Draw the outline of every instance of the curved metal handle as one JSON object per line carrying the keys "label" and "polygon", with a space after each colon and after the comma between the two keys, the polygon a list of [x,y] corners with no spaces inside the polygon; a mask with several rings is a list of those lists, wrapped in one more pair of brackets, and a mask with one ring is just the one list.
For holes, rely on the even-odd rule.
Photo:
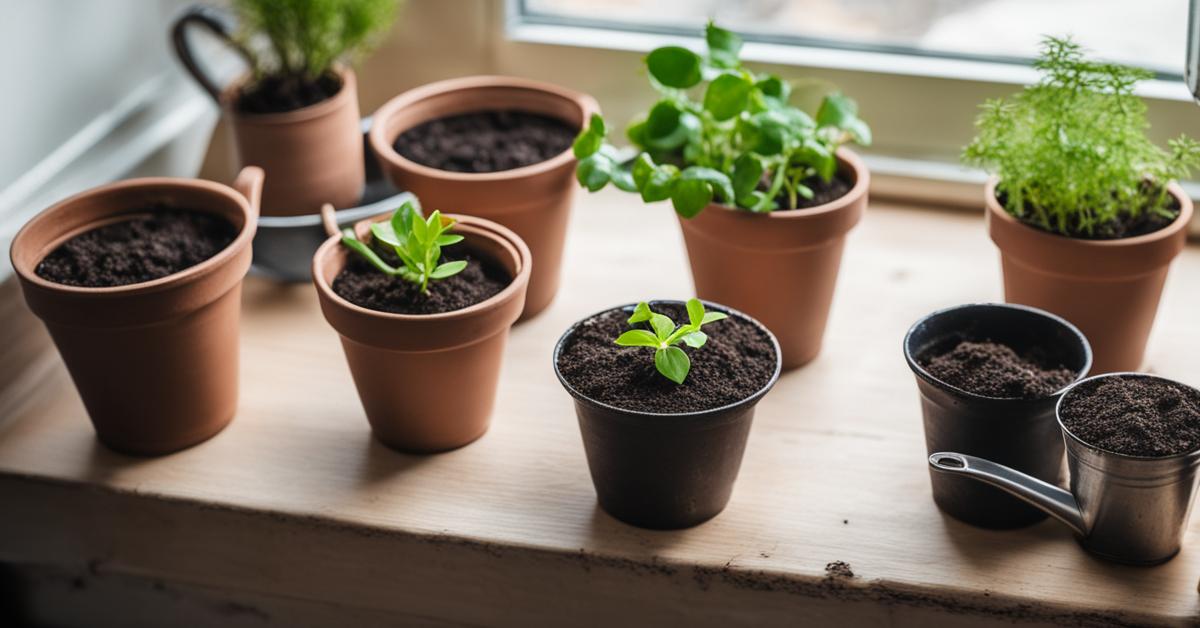
{"label": "curved metal handle", "polygon": [[1077,502],[1070,492],[1006,466],[973,456],[951,452],[938,452],[929,456],[928,463],[935,471],[950,475],[958,475],[986,483],[1005,491],[1054,517],[1069,526],[1080,536],[1087,536],[1087,530]]}
{"label": "curved metal handle", "polygon": [[188,27],[193,24],[203,27],[240,55],[253,67],[254,63],[253,54],[234,40],[232,36],[233,29],[231,16],[215,8],[203,5],[193,5],[185,10],[173,23],[171,36],[174,49],[178,58],[193,79],[218,103],[222,89],[200,68],[187,37]]}

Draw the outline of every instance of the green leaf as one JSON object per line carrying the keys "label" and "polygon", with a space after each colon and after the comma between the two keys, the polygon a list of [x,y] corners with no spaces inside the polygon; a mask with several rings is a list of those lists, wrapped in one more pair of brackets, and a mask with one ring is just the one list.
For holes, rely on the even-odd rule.
{"label": "green leaf", "polygon": [[733,32],[717,27],[710,19],[706,27],[706,40],[711,60],[718,66],[726,68],[734,68],[738,66],[738,57],[743,44],[742,39]]}
{"label": "green leaf", "polygon": [[447,246],[455,244],[462,241],[464,237],[460,235],[450,234],[452,235],[441,235],[436,238],[435,243],[440,246]]}
{"label": "green leaf", "polygon": [[705,313],[701,322],[702,325],[707,324],[728,318],[728,314],[721,312],[714,312],[710,311]]}
{"label": "green leaf", "polygon": [[661,100],[652,107],[645,121],[641,139],[644,145],[662,150],[672,150],[681,146],[687,141],[689,130],[681,121],[682,112],[674,102],[669,100]]}
{"label": "green leaf", "polygon": [[844,129],[849,132],[853,140],[858,144],[862,146],[869,146],[872,142],[872,133],[870,127],[861,119],[856,118],[848,122]]}
{"label": "green leaf", "polygon": [[633,313],[627,322],[633,324],[650,320],[652,313],[647,302],[638,302]]}
{"label": "green leaf", "polygon": [[727,175],[715,169],[697,166],[690,166],[682,171],[679,177],[683,180],[696,180],[708,182],[726,204],[733,205],[735,197],[731,181]]}
{"label": "green leaf", "polygon": [[639,189],[643,188],[655,170],[655,165],[651,157],[646,153],[642,153],[634,160],[631,171],[632,176],[635,186]]}
{"label": "green leaf", "polygon": [[733,169],[732,186],[735,198],[739,205],[747,205],[742,199],[747,199],[759,184],[765,170],[764,159],[753,153],[744,153],[735,160]]}
{"label": "green leaf", "polygon": [[816,119],[817,125],[824,127],[829,126],[839,128],[845,128],[850,121],[857,119],[857,105],[854,100],[840,93],[834,92],[824,98],[819,108]]}
{"label": "green leaf", "polygon": [[393,214],[390,221],[393,231],[396,235],[399,242],[407,237],[411,230],[412,220],[414,216],[420,216],[421,212],[413,205],[411,201],[405,201]]}
{"label": "green leaf", "polygon": [[692,218],[705,208],[713,200],[713,187],[706,181],[695,179],[680,180],[673,187],[670,197],[675,210],[679,215],[685,218]]}
{"label": "green leaf", "polygon": [[576,138],[572,146],[573,152],[577,159],[583,159],[597,152],[603,144],[603,136],[599,136],[588,129],[584,129]]}
{"label": "green leaf", "polygon": [[[429,241],[428,237],[430,228],[427,220],[418,215],[414,214],[411,223],[412,227],[411,232],[412,236],[415,237],[418,242],[423,244]],[[440,213],[436,210],[431,214],[430,219],[434,219],[436,217],[440,218]]]}
{"label": "green leaf", "polygon": [[370,229],[374,238],[378,240],[394,247],[402,245],[402,240],[396,234],[390,222],[379,222],[372,223]]}
{"label": "green leaf", "polygon": [[592,192],[602,189],[610,181],[613,165],[612,160],[603,154],[595,153],[579,161],[576,170],[576,174],[578,182]]}
{"label": "green leaf", "polygon": [[821,178],[827,181],[832,177],[837,167],[837,162],[834,154],[826,145],[812,138],[805,140],[793,156],[802,163],[813,167]]}
{"label": "green leaf", "polygon": [[443,279],[457,274],[465,269],[468,263],[466,261],[458,260],[440,264],[428,275],[432,279]]}
{"label": "green leaf", "polygon": [[666,340],[676,328],[675,323],[668,317],[662,314],[652,313],[650,317],[650,324],[659,340]]}
{"label": "green leaf", "polygon": [[623,346],[638,346],[659,347],[660,343],[654,334],[646,330],[638,329],[626,331],[616,339],[615,344]]}
{"label": "green leaf", "polygon": [[671,346],[657,350],[655,356],[655,364],[658,371],[669,379],[678,384],[682,384],[690,370],[690,360],[683,350],[675,346]]}
{"label": "green leaf", "polygon": [[763,95],[776,99],[781,104],[786,104],[791,92],[791,85],[774,75],[768,75],[759,80],[755,85]]}
{"label": "green leaf", "polygon": [[681,340],[690,347],[699,349],[704,346],[707,340],[707,334],[702,331],[695,331],[683,336]]}
{"label": "green leaf", "polygon": [[693,86],[699,83],[701,79],[701,60],[699,56],[685,48],[674,46],[657,48],[646,57],[647,68],[654,79],[664,86],[685,89]]}
{"label": "green leaf", "polygon": [[798,195],[808,200],[814,199],[814,191],[810,188],[802,183],[797,183],[795,188]]}
{"label": "green leaf", "polygon": [[[641,188],[641,194],[644,202],[655,202],[671,198],[679,176],[678,168],[670,164],[662,164],[654,167]],[[636,168],[635,170],[635,182],[636,180]]]}
{"label": "green leaf", "polygon": [[396,274],[397,270],[385,262],[366,244],[357,239],[353,230],[348,228],[343,230],[341,243],[357,253],[382,272],[391,275]]}
{"label": "green leaf", "polygon": [[698,328],[702,323],[705,312],[705,308],[700,300],[696,298],[691,298],[686,303],[686,307],[688,314],[690,324]]}
{"label": "green leaf", "polygon": [[748,78],[741,74],[726,73],[720,76],[710,83],[705,93],[704,100],[704,108],[710,112],[716,120],[721,121],[727,120],[737,115],[747,107],[753,84]]}

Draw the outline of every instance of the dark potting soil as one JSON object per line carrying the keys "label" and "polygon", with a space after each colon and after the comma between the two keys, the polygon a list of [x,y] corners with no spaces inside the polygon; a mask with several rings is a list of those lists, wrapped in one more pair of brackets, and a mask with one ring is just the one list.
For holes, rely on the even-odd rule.
{"label": "dark potting soil", "polygon": [[[1134,237],[1155,232],[1172,224],[1178,217],[1181,210],[1176,200],[1172,197],[1172,204],[1166,208],[1170,216],[1165,216],[1154,212],[1144,211],[1136,216],[1121,214],[1107,224],[1097,226],[1094,233],[1087,233],[1073,228],[1069,229],[1068,237],[1087,240],[1110,240]],[[1021,222],[1040,230],[1044,230],[1042,226],[1031,220],[1032,210],[1028,210],[1025,217],[1017,217]],[[998,199],[1002,207],[1006,207],[1006,198],[999,194]],[[1147,188],[1146,194],[1157,194],[1155,190]],[[1061,236],[1058,232],[1050,232]]]}
{"label": "dark potting soil", "polygon": [[[381,272],[357,254],[349,253],[347,264],[334,279],[332,288],[336,294],[355,304],[368,309],[397,314],[427,315],[459,310],[484,301],[501,292],[513,279],[498,265],[468,251],[444,251],[442,261],[465,260],[469,263],[463,271],[446,279],[429,281],[428,293],[421,293],[418,285],[398,277],[392,277]],[[393,258],[390,263],[399,263]]]}
{"label": "dark potting soil", "polygon": [[1200,449],[1200,393],[1169,381],[1140,377],[1108,377],[1087,382],[1077,386],[1063,402],[1060,411],[1062,422],[1071,433],[1088,444],[1109,451],[1133,456],[1156,457],[1176,455]]}
{"label": "dark potting soil", "polygon": [[237,106],[240,111],[247,113],[280,113],[303,108],[326,100],[336,95],[342,87],[342,79],[336,73],[326,73],[314,80],[303,76],[293,75],[270,75],[245,87],[238,98]]}
{"label": "dark potting soil", "polygon": [[419,164],[446,171],[473,173],[483,173],[515,169],[548,160],[570,148],[579,130],[577,126],[555,117],[517,110],[488,110],[449,116],[428,121],[405,131],[395,140],[394,147],[399,154]]}
{"label": "dark potting soil", "polygon": [[963,390],[988,397],[1033,399],[1053,394],[1074,381],[1076,373],[1060,365],[1048,366],[1045,360],[1033,354],[1020,355],[1006,345],[988,341],[962,341],[947,353],[921,356],[919,360],[924,368],[937,379]]}
{"label": "dark potting soil", "polygon": [[[828,183],[819,177],[810,177],[802,182],[813,191],[814,195],[812,199],[807,199],[797,196],[797,209],[804,209],[824,204],[838,199],[847,194],[853,186],[852,182],[845,180],[840,174],[836,174]],[[786,209],[789,202],[786,193],[777,199],[780,209]]]}
{"label": "dark potting soil", "polygon": [[85,287],[113,287],[146,282],[179,272],[213,257],[237,237],[238,229],[224,218],[207,212],[175,209],[152,208],[148,214],[97,228],[78,235],[63,243],[44,258],[35,269],[36,274],[46,280],[66,285]]}
{"label": "dark potting soil", "polygon": [[[676,384],[657,371],[654,364],[654,349],[649,347],[622,347],[613,343],[618,336],[632,327],[627,322],[630,312],[614,310],[584,321],[564,345],[558,359],[558,367],[563,376],[576,390],[597,401],[628,410],[658,413],[680,413],[707,410],[738,402],[756,393],[769,381],[774,370],[776,358],[771,340],[753,324],[732,316],[704,327],[709,339],[701,349],[680,346],[691,359],[691,369],[683,384]],[[653,311],[667,315],[677,322],[687,320],[685,306],[672,304],[653,304]],[[644,322],[639,327],[649,328]]]}

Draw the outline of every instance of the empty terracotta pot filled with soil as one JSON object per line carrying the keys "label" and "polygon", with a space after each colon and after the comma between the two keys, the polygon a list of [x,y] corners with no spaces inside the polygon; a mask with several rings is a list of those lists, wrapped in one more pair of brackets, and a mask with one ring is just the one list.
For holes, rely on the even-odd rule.
{"label": "empty terracotta pot filled with soil", "polygon": [[566,230],[573,197],[575,159],[571,152],[572,141],[598,105],[590,96],[545,83],[512,77],[478,76],[441,81],[410,90],[390,100],[375,113],[369,139],[373,151],[390,180],[401,189],[415,193],[427,210],[447,209],[492,220],[512,229],[527,243],[534,261],[523,318],[544,310],[557,292]]}
{"label": "empty terracotta pot filled with soil", "polygon": [[830,183],[810,181],[816,195],[807,207],[758,214],[713,203],[693,218],[679,217],[697,294],[700,298],[730,305],[758,319],[777,336],[782,350],[783,369],[802,366],[819,355],[837,280],[846,234],[860,221],[868,201],[869,173],[859,156],[844,148],[838,150],[839,172]]}
{"label": "empty terracotta pot filled with soil", "polygon": [[[1063,444],[1055,418],[1055,405],[1066,388],[1086,375],[1091,365],[1091,350],[1083,333],[1062,318],[1033,308],[1004,304],[971,304],[937,311],[917,321],[906,335],[903,348],[906,361],[914,373],[920,393],[927,453],[951,451],[990,459],[1055,485],[1061,480]],[[930,471],[934,501],[942,511],[966,523],[989,528],[1012,528],[1032,524],[1045,518],[1045,513],[991,486]]]}
{"label": "empty terracotta pot filled with soil", "polygon": [[259,168],[244,168],[232,188],[207,181],[163,178],[134,179],[86,191],[46,209],[24,226],[12,243],[11,258],[29,308],[45,323],[70,373],[100,440],[120,452],[149,455],[169,453],[209,439],[227,425],[236,413],[238,382],[238,329],[242,280],[249,267],[263,174]]}
{"label": "empty terracotta pot filled with soil", "polygon": [[[334,223],[333,208],[327,206],[325,220],[331,236],[318,250],[313,261],[313,277],[324,317],[340,336],[344,352],[372,432],[387,446],[406,452],[431,453],[462,447],[483,435],[489,426],[508,331],[522,311],[531,269],[529,249],[515,233],[491,221],[471,216],[445,216],[455,221],[446,236],[462,240],[445,246],[440,259],[447,267],[462,266],[454,275],[430,280],[424,293],[419,284],[399,276],[388,276],[358,253],[347,248]],[[357,223],[354,236],[388,262],[386,246],[375,236],[371,225],[390,225],[389,215]]]}
{"label": "empty terracotta pot filled with soil", "polygon": [[[639,309],[632,304],[599,312],[572,325],[557,342],[553,355],[555,374],[573,398],[590,471],[600,506],[613,517],[638,527],[672,529],[695,526],[719,514],[729,501],[740,466],[756,403],[771,389],[781,370],[779,345],[772,334],[757,321],[733,309],[705,301],[706,317],[729,316],[704,325],[702,347],[691,341],[678,342],[669,351],[686,354],[688,367],[680,384],[666,376],[673,359],[658,355],[669,350],[647,346],[619,346],[614,341],[632,334],[652,338],[670,333],[656,321],[628,322]],[[695,319],[684,302],[659,300],[648,305],[655,312],[681,324],[669,328],[679,331]]]}

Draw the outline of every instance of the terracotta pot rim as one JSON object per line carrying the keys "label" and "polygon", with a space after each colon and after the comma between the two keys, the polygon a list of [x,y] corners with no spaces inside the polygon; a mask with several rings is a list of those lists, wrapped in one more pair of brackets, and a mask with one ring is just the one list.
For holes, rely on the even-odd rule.
{"label": "terracotta pot rim", "polygon": [[737,214],[758,217],[781,219],[797,219],[821,215],[843,210],[868,192],[870,175],[869,171],[859,155],[847,148],[839,147],[836,153],[839,162],[853,171],[855,178],[853,186],[844,195],[823,204],[801,209],[781,210],[759,213],[718,203],[710,203],[703,211],[721,210]]}
{"label": "terracotta pot rim", "polygon": [[[483,218],[454,214],[442,214],[457,220],[456,228],[462,226],[481,236],[505,241],[515,250],[519,267],[517,273],[500,292],[483,301],[460,309],[434,314],[399,314],[370,309],[351,302],[336,293],[319,268],[319,261],[330,255],[341,246],[341,234],[331,236],[321,245],[314,256],[312,275],[319,290],[340,307],[362,315],[399,322],[428,321],[448,321],[469,317],[484,311],[493,309],[513,298],[523,284],[527,284],[531,271],[531,255],[527,246],[515,233],[499,224]],[[391,213],[385,213],[359,222],[374,222],[386,218]]]}
{"label": "terracotta pot rim", "polygon": [[[575,400],[597,408],[629,418],[642,419],[684,419],[707,418],[719,415],[741,406],[752,406],[770,391],[777,381],[782,371],[782,352],[776,336],[760,322],[747,314],[733,308],[701,299],[707,309],[721,311],[750,323],[764,333],[771,342],[775,356],[775,365],[771,377],[761,388],[744,398],[726,405],[698,411],[670,413],[659,413],[622,408],[596,400],[580,392],[568,382],[558,367],[558,358],[567,339],[571,337],[582,323],[607,313],[637,306],[635,302],[607,308],[581,318],[567,328],[555,344],[551,357],[553,370],[560,383]],[[664,299],[650,302],[684,305],[684,301],[673,299]]]}
{"label": "terracotta pot rim", "polygon": [[1073,383],[1065,390],[1055,406],[1055,414],[1056,420],[1064,435],[1087,449],[1125,460],[1163,462],[1186,459],[1190,458],[1195,459],[1200,458],[1200,448],[1191,451],[1165,456],[1138,456],[1116,452],[1098,447],[1083,440],[1076,436],[1061,422],[1061,409],[1065,399],[1073,389],[1081,385],[1094,380],[1115,377],[1128,377],[1159,380],[1189,389],[1200,394],[1196,388],[1170,378],[1151,373],[1123,371],[1098,374],[1081,379]]}
{"label": "terracotta pot rim", "polygon": [[242,87],[253,77],[250,72],[244,73],[234,80],[221,92],[218,101],[223,112],[233,117],[258,124],[275,125],[288,125],[326,115],[343,106],[349,99],[357,97],[356,75],[352,69],[337,63],[332,69],[341,79],[342,85],[336,94],[323,100],[301,108],[282,112],[263,113],[243,112],[236,107]]}
{"label": "terracotta pot rim", "polygon": [[398,153],[393,146],[396,137],[386,138],[383,122],[410,105],[434,96],[450,92],[496,88],[519,88],[542,93],[547,96],[567,100],[580,109],[584,127],[591,115],[600,109],[592,96],[549,83],[524,78],[500,75],[477,75],[443,80],[423,85],[399,94],[382,105],[372,116],[372,124],[368,133],[369,141],[376,155],[396,168],[429,178],[450,182],[486,182],[534,177],[562,167],[575,160],[572,147],[549,159],[530,165],[507,170],[483,173],[465,173],[442,170],[423,165],[408,159]]}
{"label": "terracotta pot rim", "polygon": [[[976,302],[951,306],[936,310],[921,317],[908,329],[903,340],[903,351],[906,362],[912,371],[921,379],[932,386],[971,400],[994,402],[1009,402],[1015,407],[1040,402],[1058,395],[1062,395],[1081,381],[1086,381],[1086,376],[1092,367],[1094,356],[1090,343],[1080,329],[1064,318],[1048,311],[1029,306],[1011,303],[985,302]],[[937,378],[927,371],[912,352],[911,339],[921,325],[932,318],[961,310],[981,307],[1005,309],[1023,312],[1049,319],[1069,330],[1081,342],[1085,355],[1085,363],[1075,371],[1075,379],[1070,383],[1048,395],[1031,399],[1008,397],[994,397],[972,392],[956,386]]]}
{"label": "terracotta pot rim", "polygon": [[1192,204],[1181,187],[1174,181],[1168,183],[1167,190],[1180,203],[1180,213],[1170,224],[1156,231],[1132,237],[1102,240],[1096,240],[1072,237],[1039,228],[1028,224],[1011,215],[999,202],[996,196],[996,190],[999,180],[997,176],[990,176],[985,186],[985,202],[988,212],[995,218],[1023,231],[1061,238],[1065,242],[1069,242],[1076,246],[1101,249],[1138,245],[1168,239],[1176,235],[1181,229],[1186,229],[1192,218],[1194,210]]}
{"label": "terracotta pot rim", "polygon": [[[222,184],[206,180],[169,177],[149,177],[124,180],[83,191],[58,202],[41,212],[23,226],[14,238],[10,251],[10,261],[22,280],[44,290],[62,293],[103,298],[120,298],[156,292],[176,285],[194,281],[215,272],[249,245],[256,228],[256,214],[252,211],[248,200],[235,190]],[[38,223],[50,220],[85,197],[108,196],[128,189],[157,187],[172,186],[203,190],[221,195],[238,205],[243,215],[243,222],[236,237],[215,255],[199,263],[171,274],[148,281],[118,286],[96,287],[71,286],[46,280],[35,273],[36,263],[30,268],[16,260],[15,253],[29,229]],[[108,214],[107,219],[122,213],[137,214],[139,210]],[[90,229],[85,227],[77,233],[85,233]],[[61,240],[63,236],[59,234],[54,238]]]}

